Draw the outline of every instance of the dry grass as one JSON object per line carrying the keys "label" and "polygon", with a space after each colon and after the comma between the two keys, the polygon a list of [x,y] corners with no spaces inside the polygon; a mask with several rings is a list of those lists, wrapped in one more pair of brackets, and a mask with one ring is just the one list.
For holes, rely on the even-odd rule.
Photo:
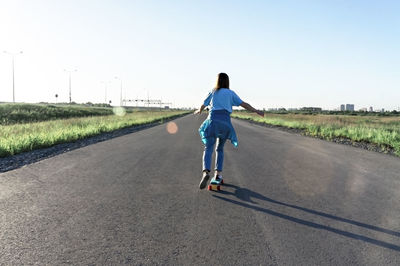
{"label": "dry grass", "polygon": [[61,143],[70,142],[89,137],[102,133],[136,125],[150,123],[164,120],[165,119],[185,113],[182,111],[156,111],[154,112],[135,112],[120,116],[115,115],[92,117],[55,120],[34,123],[30,123],[0,126],[0,157],[3,157],[40,148],[49,147]]}
{"label": "dry grass", "polygon": [[328,115],[318,114],[314,115],[294,114],[268,114],[263,118],[253,114],[239,112],[235,112],[232,116],[273,125],[302,129],[306,134],[319,137],[330,140],[334,138],[346,138],[360,142],[367,142],[379,145],[383,148],[392,148],[399,157],[400,155],[400,117],[357,116],[335,115]]}

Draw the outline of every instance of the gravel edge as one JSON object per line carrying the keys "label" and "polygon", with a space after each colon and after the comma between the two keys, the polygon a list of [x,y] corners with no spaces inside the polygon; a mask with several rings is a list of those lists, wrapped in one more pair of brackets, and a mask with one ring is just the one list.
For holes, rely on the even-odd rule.
{"label": "gravel edge", "polygon": [[336,137],[331,140],[324,138],[320,136],[315,136],[309,135],[306,131],[302,129],[290,128],[282,126],[278,126],[254,121],[248,119],[233,117],[236,119],[249,122],[250,123],[263,126],[265,127],[277,129],[283,131],[308,137],[320,139],[326,141],[333,142],[339,144],[347,145],[363,149],[370,151],[381,153],[393,156],[400,159],[400,157],[396,155],[394,149],[389,146],[380,146],[380,145],[363,141],[359,142],[360,141],[355,141],[349,138],[340,137]]}
{"label": "gravel edge", "polygon": [[37,162],[67,152],[77,149],[100,142],[125,135],[129,134],[165,123],[178,118],[188,115],[189,114],[181,114],[183,115],[178,115],[167,118],[160,121],[144,124],[125,128],[116,130],[111,132],[104,133],[91,137],[71,142],[54,145],[54,146],[22,153],[16,155],[0,158],[0,173],[6,172],[23,167],[23,166]]}

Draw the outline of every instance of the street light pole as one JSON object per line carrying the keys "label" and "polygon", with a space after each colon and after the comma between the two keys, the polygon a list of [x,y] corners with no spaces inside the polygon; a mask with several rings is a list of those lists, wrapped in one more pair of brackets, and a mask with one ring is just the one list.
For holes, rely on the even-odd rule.
{"label": "street light pole", "polygon": [[13,88],[13,103],[15,103],[15,73],[14,68],[15,70],[14,65],[14,57],[16,56],[12,55],[12,72]]}
{"label": "street light pole", "polygon": [[17,53],[13,53],[5,51],[3,52],[10,55],[11,55],[12,59],[12,73],[13,89],[13,103],[15,103],[15,78],[14,63],[14,59],[16,55],[24,53],[21,51]]}
{"label": "street light pole", "polygon": [[105,104],[107,104],[107,84],[111,82],[109,81],[104,81],[100,82],[105,84]]}
{"label": "street light pole", "polygon": [[124,105],[123,104],[122,95],[122,79],[118,77],[116,77],[114,78],[120,80],[120,106]]}
{"label": "street light pole", "polygon": [[69,73],[69,101],[70,105],[72,103],[71,90],[71,74],[72,72],[76,72],[77,71],[76,69],[72,70],[68,70],[64,69],[65,72]]}
{"label": "street light pole", "polygon": [[69,72],[69,101],[70,105],[72,101],[71,90],[71,72]]}

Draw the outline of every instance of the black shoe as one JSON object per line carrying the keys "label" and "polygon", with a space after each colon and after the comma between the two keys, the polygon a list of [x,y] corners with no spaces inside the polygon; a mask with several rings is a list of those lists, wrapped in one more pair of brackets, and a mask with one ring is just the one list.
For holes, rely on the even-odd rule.
{"label": "black shoe", "polygon": [[201,189],[204,189],[205,188],[210,177],[209,172],[205,171],[204,170],[202,179],[199,185],[200,190]]}

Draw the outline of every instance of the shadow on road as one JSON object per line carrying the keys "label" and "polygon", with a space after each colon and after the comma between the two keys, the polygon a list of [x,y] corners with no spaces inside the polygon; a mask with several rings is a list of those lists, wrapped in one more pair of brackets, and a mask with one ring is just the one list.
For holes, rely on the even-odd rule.
{"label": "shadow on road", "polygon": [[[227,198],[217,195],[213,195],[213,197],[244,207],[271,215],[307,226],[328,231],[351,238],[364,241],[376,245],[398,251],[400,251],[400,246],[360,235],[312,222],[297,218],[261,207],[255,205],[259,204],[255,202],[251,198],[262,200],[283,206],[288,207],[324,217],[347,223],[395,236],[400,237],[400,232],[398,232],[348,219],[339,217],[333,215],[318,211],[282,202],[269,198],[248,189],[239,187],[231,184],[224,184],[225,187],[230,187],[235,189],[234,192],[222,191],[218,194],[232,195],[245,202],[243,202]],[[254,206],[247,203],[255,204]]]}

